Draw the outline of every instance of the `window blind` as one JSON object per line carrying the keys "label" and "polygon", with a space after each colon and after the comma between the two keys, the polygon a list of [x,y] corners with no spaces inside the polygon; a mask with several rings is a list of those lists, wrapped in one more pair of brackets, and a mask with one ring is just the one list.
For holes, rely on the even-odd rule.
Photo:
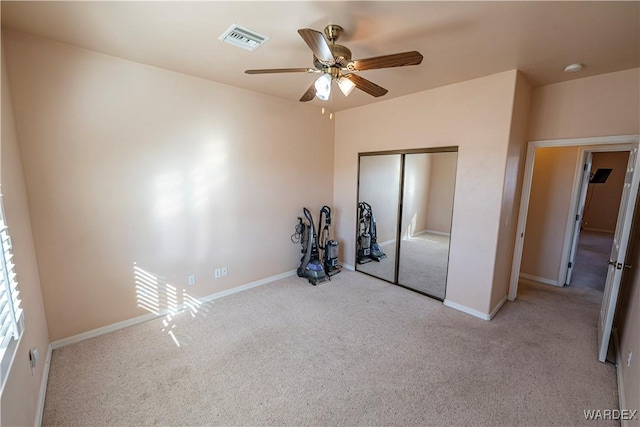
{"label": "window blind", "polygon": [[8,232],[2,200],[2,196],[0,194],[0,242],[1,246],[0,259],[0,354],[3,354],[5,350],[13,339],[18,339],[20,332],[20,321],[22,314],[18,284],[14,267],[11,239]]}

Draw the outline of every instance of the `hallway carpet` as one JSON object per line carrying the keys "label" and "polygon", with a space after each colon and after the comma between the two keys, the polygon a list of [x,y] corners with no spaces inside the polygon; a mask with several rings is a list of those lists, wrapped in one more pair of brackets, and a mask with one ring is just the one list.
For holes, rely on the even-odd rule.
{"label": "hallway carpet", "polygon": [[596,322],[601,294],[595,291],[522,283],[517,301],[507,302],[490,323],[443,306],[440,302],[359,273],[344,271],[316,288],[294,276],[196,307],[172,318],[159,319],[54,350],[45,404],[44,425],[109,426],[154,425],[416,425],[492,426],[617,425],[609,421],[585,421],[583,410],[618,408],[615,367],[596,361]]}
{"label": "hallway carpet", "polygon": [[594,289],[604,292],[604,290],[608,267],[607,263],[610,256],[613,243],[613,234],[610,233],[586,230],[581,230],[579,238],[575,261],[575,266],[573,270],[570,286],[575,288]]}

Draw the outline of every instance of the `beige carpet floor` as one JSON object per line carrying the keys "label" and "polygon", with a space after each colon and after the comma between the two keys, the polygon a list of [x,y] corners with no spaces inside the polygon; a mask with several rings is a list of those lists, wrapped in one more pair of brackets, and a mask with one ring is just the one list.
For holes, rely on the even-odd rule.
{"label": "beige carpet floor", "polygon": [[614,237],[612,233],[608,233],[586,230],[582,230],[579,237],[575,260],[575,266],[573,270],[570,286],[580,288],[596,289],[603,292],[605,287],[606,278],[608,270],[608,262],[611,252]]}
{"label": "beige carpet floor", "polygon": [[44,410],[44,425],[87,426],[182,425],[436,425],[485,426],[617,425],[584,420],[583,409],[617,409],[615,367],[596,360],[596,321],[601,295],[599,291],[521,284],[517,302],[507,303],[490,323],[442,306],[440,302],[359,273],[344,271],[316,287],[295,276],[205,304],[170,319],[159,319],[54,350]]}
{"label": "beige carpet floor", "polygon": [[449,246],[449,237],[430,233],[425,233],[403,240],[401,245],[398,283],[423,292],[441,299],[445,299]]}
{"label": "beige carpet floor", "polygon": [[[441,299],[445,299],[446,281],[450,237],[431,233],[422,233],[410,238],[405,238],[401,240],[399,271],[398,283],[402,285]],[[396,243],[394,241],[380,246],[387,256],[379,262],[374,261],[364,264],[357,265],[357,269],[377,277],[393,282],[395,278],[395,259]]]}

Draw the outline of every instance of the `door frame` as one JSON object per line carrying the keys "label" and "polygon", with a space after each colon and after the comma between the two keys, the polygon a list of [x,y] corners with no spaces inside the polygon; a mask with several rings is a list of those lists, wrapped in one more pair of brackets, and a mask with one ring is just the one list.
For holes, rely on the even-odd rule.
{"label": "door frame", "polygon": [[614,152],[629,152],[639,144],[613,144],[603,146],[581,146],[579,150],[579,161],[576,168],[572,190],[572,196],[570,204],[570,208],[567,219],[567,229],[566,227],[559,274],[557,284],[561,287],[565,285],[568,274],[568,264],[572,247],[574,242],[575,217],[580,196],[583,171],[582,165],[586,162],[587,153]]}
{"label": "door frame", "polygon": [[[400,172],[398,199],[397,203],[398,207],[396,224],[394,277],[393,281],[373,275],[365,271],[358,269],[357,241],[355,245],[354,271],[356,271],[426,296],[443,302],[445,298],[429,294],[423,291],[399,283],[399,277],[400,257],[402,234],[402,225],[404,194],[405,160],[406,155],[417,154],[433,154],[454,152],[459,154],[459,146],[444,146],[442,147],[436,147],[409,149],[401,149],[382,151],[358,152],[358,160],[357,175],[355,229],[356,241],[359,237],[359,217],[358,204],[360,200],[360,183],[361,161],[363,157],[387,155],[400,155]],[[448,272],[449,264],[447,261],[447,273],[446,278],[448,278]],[[457,181],[457,159],[456,162],[456,173],[455,177]],[[452,210],[456,207],[452,203]]]}
{"label": "door frame", "polygon": [[[631,135],[625,135],[548,140],[528,141],[518,219],[510,280],[508,299],[512,301],[516,300],[518,287],[528,212],[535,159],[535,152],[537,148],[546,147],[557,147],[584,146],[585,150],[600,148],[587,146],[606,146],[625,145],[634,148],[640,144],[640,133]],[[580,161],[576,168],[569,216],[566,229],[570,229],[575,213],[577,202],[576,194],[579,189],[580,174],[582,167]],[[565,267],[565,278],[568,254],[567,248],[570,244],[571,236],[568,243],[565,234],[565,247],[563,251],[563,259],[561,259],[561,269]],[[578,160],[582,160],[585,152],[581,151]]]}
{"label": "door frame", "polygon": [[[566,229],[565,240],[565,247],[566,249],[567,236],[571,228],[568,253],[568,262],[560,265],[567,265],[564,283],[559,277],[557,284],[561,284],[568,285],[573,273],[578,244],[584,217],[584,212],[592,167],[593,155],[592,151],[585,151],[583,155],[578,157],[583,160],[577,163],[576,167],[579,168],[583,164],[578,191],[575,193],[577,202],[574,212],[575,216],[571,225]],[[572,211],[568,211],[570,216]],[[579,154],[583,149],[581,148]]]}

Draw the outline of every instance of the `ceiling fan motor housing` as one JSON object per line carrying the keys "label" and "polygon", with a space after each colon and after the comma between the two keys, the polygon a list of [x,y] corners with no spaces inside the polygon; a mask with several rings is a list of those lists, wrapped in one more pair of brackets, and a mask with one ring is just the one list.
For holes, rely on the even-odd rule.
{"label": "ceiling fan motor housing", "polygon": [[326,26],[324,30],[325,35],[327,39],[328,40],[333,43],[335,43],[344,30],[341,26],[333,24],[329,24],[331,25]]}
{"label": "ceiling fan motor housing", "polygon": [[[349,62],[351,62],[352,54],[350,50],[346,47],[341,45],[335,44],[330,44],[329,47],[334,57],[336,62],[335,67],[340,68],[346,67]],[[327,68],[327,65],[322,63],[314,54],[313,60],[314,66],[319,69]]]}

